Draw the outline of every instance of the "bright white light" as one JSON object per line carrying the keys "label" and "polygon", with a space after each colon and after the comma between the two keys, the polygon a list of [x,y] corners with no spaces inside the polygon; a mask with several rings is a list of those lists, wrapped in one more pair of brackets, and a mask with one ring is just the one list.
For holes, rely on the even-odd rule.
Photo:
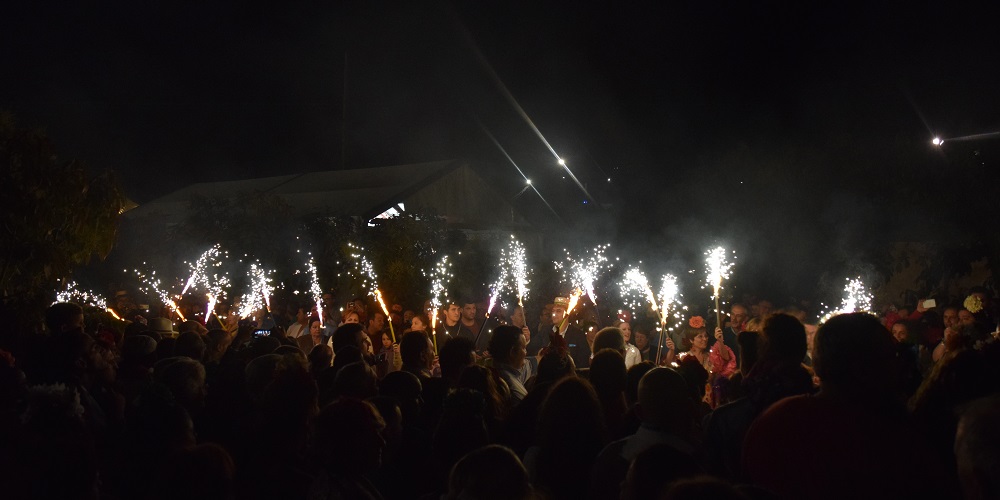
{"label": "bright white light", "polygon": [[527,179],[526,182],[528,185],[532,184],[532,181],[529,179]]}
{"label": "bright white light", "polygon": [[936,137],[932,139],[932,144],[936,146],[940,146],[943,144],[943,140],[941,138],[937,137]]}
{"label": "bright white light", "polygon": [[561,158],[558,159],[558,164],[562,166],[565,166],[566,164],[565,160]]}

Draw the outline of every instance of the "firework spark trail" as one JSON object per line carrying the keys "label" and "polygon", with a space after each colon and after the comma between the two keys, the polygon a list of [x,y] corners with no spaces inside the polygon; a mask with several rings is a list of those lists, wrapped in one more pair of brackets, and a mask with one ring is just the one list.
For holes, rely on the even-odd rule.
{"label": "firework spark trail", "polygon": [[209,289],[209,280],[208,273],[209,267],[219,265],[220,261],[220,257],[223,253],[219,244],[216,244],[207,250],[197,259],[195,263],[189,265],[191,269],[191,273],[181,293],[183,297],[192,287],[196,287],[202,285]]}
{"label": "firework spark trail", "polygon": [[311,255],[307,263],[307,270],[310,276],[310,292],[316,304],[317,311],[320,321],[320,326],[325,328],[322,301],[322,289],[319,283],[318,272],[313,258]]}
{"label": "firework spark trail", "polygon": [[499,273],[497,278],[490,287],[491,293],[487,314],[488,318],[499,298],[503,307],[507,307],[502,301],[502,294],[509,293],[517,297],[518,305],[523,307],[523,302],[527,297],[530,271],[527,265],[526,251],[522,243],[515,239],[512,234],[508,248],[500,250],[500,256],[498,265]]}
{"label": "firework spark trail", "polygon": [[262,309],[270,310],[270,297],[273,291],[272,278],[273,270],[266,270],[257,263],[252,263],[248,274],[251,281],[250,290],[242,296],[240,308],[237,314],[242,318],[246,318],[250,316],[255,312]]}
{"label": "firework spark trail", "polygon": [[529,292],[528,288],[530,271],[527,265],[526,251],[522,243],[512,238],[507,254],[507,259],[511,269],[510,273],[514,279],[519,306],[523,307],[523,301],[526,300]]}
{"label": "firework spark trail", "polygon": [[451,273],[451,266],[447,255],[443,255],[441,259],[431,271],[430,273],[425,273],[430,279],[431,286],[430,293],[430,303],[434,313],[430,316],[431,330],[435,332],[437,322],[438,312],[442,306],[444,298],[447,292],[447,288],[453,275]]}
{"label": "firework spark trail", "polygon": [[123,319],[108,305],[107,300],[101,295],[91,290],[81,289],[75,281],[70,281],[66,286],[65,290],[57,292],[56,299],[53,303],[69,302],[76,303],[82,306],[94,307],[104,310],[110,314],[116,319],[120,321]]}
{"label": "firework spark trail", "polygon": [[861,278],[858,277],[854,279],[848,279],[844,289],[844,294],[840,308],[829,311],[823,315],[818,323],[824,323],[831,318],[840,314],[847,314],[857,312],[871,312],[873,296],[867,289]]}
{"label": "firework spark trail", "polygon": [[382,309],[386,317],[386,322],[388,322],[393,343],[395,343],[395,339],[394,330],[388,308],[384,301],[382,294],[378,286],[378,278],[373,266],[364,254],[365,249],[348,242],[349,247],[358,251],[350,255],[355,260],[355,270],[358,276],[362,281],[362,287],[367,290],[376,300]]}
{"label": "firework spark trail", "polygon": [[726,260],[726,250],[722,247],[717,247],[705,252],[707,269],[706,284],[712,287],[713,291],[713,298],[719,298],[723,280],[728,279],[733,264]]}
{"label": "firework spark trail", "polygon": [[657,300],[645,275],[638,267],[631,267],[626,272],[620,284],[620,288],[622,295],[626,300],[628,305],[634,309],[638,309],[639,301],[628,302],[629,298],[641,297],[643,301],[648,302],[652,310],[658,310]]}
{"label": "firework spark trail", "polygon": [[594,248],[587,257],[576,259],[566,250],[565,263],[555,262],[555,266],[562,274],[562,281],[569,284],[572,289],[577,289],[586,294],[596,306],[595,283],[601,273],[612,267],[604,253],[610,245],[604,244]]}
{"label": "firework spark trail", "polygon": [[[160,298],[162,303],[174,311],[182,321],[186,321],[186,319],[175,301],[165,289],[161,285],[161,280],[156,275],[156,271],[152,270],[148,275],[138,269],[134,269],[132,272],[138,279],[140,283],[140,290],[146,294],[153,294]],[[143,262],[144,267],[147,264]]]}
{"label": "firework spark trail", "polygon": [[720,246],[709,250],[705,252],[707,269],[706,284],[712,287],[715,304],[716,314],[716,326],[722,328],[721,320],[720,295],[723,280],[728,279],[733,263],[726,261],[726,250]]}
{"label": "firework spark trail", "polygon": [[204,320],[207,325],[218,301],[224,297],[225,291],[230,285],[228,276],[224,273],[212,272],[212,268],[220,268],[223,264],[223,259],[229,255],[222,251],[219,244],[215,244],[201,255],[194,264],[190,264],[191,274],[181,293],[182,296],[193,288],[204,288],[208,299]]}

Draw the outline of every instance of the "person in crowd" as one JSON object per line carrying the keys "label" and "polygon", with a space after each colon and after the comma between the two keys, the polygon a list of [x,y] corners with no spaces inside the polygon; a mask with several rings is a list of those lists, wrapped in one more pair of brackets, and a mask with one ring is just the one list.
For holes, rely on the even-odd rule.
{"label": "person in crowd", "polygon": [[483,500],[533,500],[535,495],[526,470],[517,456],[508,448],[493,444],[475,450],[464,455],[451,470],[448,481],[448,492],[443,498],[447,500],[478,499]]}
{"label": "person in crowd", "polygon": [[[374,365],[375,371],[379,379],[383,378],[384,376],[395,368],[396,361],[394,360],[399,356],[396,356],[393,348],[393,344],[391,336],[389,332],[385,330],[377,339],[377,348],[374,357]],[[399,362],[401,368],[401,359]]]}
{"label": "person in crowd", "polygon": [[[786,498],[847,498],[862,491],[868,497],[938,497],[946,495],[941,467],[921,440],[913,438],[919,434],[907,421],[896,400],[892,364],[894,354],[892,336],[875,317],[863,312],[834,316],[820,327],[815,340],[815,371],[821,382],[820,391],[816,396],[796,396],[783,399],[769,408],[755,420],[746,434],[741,461],[746,479]],[[890,480],[905,477],[904,481]]]}
{"label": "person in crowd", "polygon": [[442,380],[450,387],[454,387],[465,368],[476,364],[476,359],[474,346],[470,340],[459,337],[450,339],[439,348],[439,362]]}
{"label": "person in crowd", "polygon": [[295,321],[286,328],[286,336],[292,339],[296,339],[308,332],[309,322],[309,317],[307,313],[307,307],[296,307],[296,311]]}
{"label": "person in crowd", "polygon": [[593,358],[589,373],[589,379],[595,390],[601,403],[609,438],[616,439],[624,435],[623,428],[626,413],[628,409],[625,398],[626,381],[627,377],[623,359],[619,351],[608,348],[602,348]]}
{"label": "person in crowd", "polygon": [[412,331],[404,334],[400,342],[400,353],[402,360],[402,370],[418,376],[423,382],[433,376],[432,372],[434,365],[435,359],[433,346],[427,334],[417,331]]}
{"label": "person in crowd", "polygon": [[996,426],[1000,419],[1000,396],[994,395],[977,400],[966,408],[959,421],[955,441],[954,451],[957,462],[958,475],[966,499],[983,500],[993,498],[1000,498],[1000,427]]}
{"label": "person in crowd", "polygon": [[548,336],[538,330],[532,330],[528,325],[525,311],[522,306],[517,306],[510,312],[511,324],[521,330],[526,339],[527,343],[526,348],[529,356],[534,356],[538,355],[539,350],[547,345],[548,341]]}
{"label": "person in crowd", "polygon": [[483,419],[490,437],[498,435],[501,423],[505,420],[509,411],[510,391],[503,379],[496,371],[482,366],[474,365],[464,369],[455,387],[457,389],[470,389],[476,391],[482,395],[486,405],[483,414]]}
{"label": "person in crowd", "polygon": [[621,331],[625,341],[625,346],[626,350],[625,355],[625,361],[626,369],[628,369],[642,361],[642,358],[639,349],[631,343],[632,335],[631,323],[624,321],[617,321],[614,326]]}
{"label": "person in crowd", "polygon": [[[741,357],[738,341],[738,336],[745,328],[747,320],[749,319],[747,310],[745,306],[736,302],[730,308],[729,323],[723,328],[721,328],[721,336],[722,340],[729,349],[734,353],[738,367]],[[713,339],[710,339],[710,348],[714,347],[714,343],[719,340],[719,335],[715,335]]]}
{"label": "person in crowd", "polygon": [[194,331],[189,330],[185,332],[180,333],[175,344],[175,354],[178,356],[185,356],[198,361],[203,361],[207,348],[206,344],[204,340],[204,336]]}
{"label": "person in crowd", "polygon": [[684,359],[690,357],[697,360],[710,374],[710,384],[716,380],[726,378],[735,373],[737,366],[735,355],[729,347],[723,342],[718,341],[722,336],[721,329],[716,330],[717,341],[713,348],[709,349],[708,336],[705,329],[704,320],[699,316],[694,316],[689,320],[689,324],[686,330],[684,339],[686,350],[679,358]]}
{"label": "person in crowd", "polygon": [[628,467],[627,473],[621,487],[620,500],[640,500],[656,498],[662,498],[671,484],[680,479],[691,478],[703,474],[704,470],[698,462],[691,459],[690,455],[677,450],[674,446],[664,443],[659,443],[650,446],[637,454]]}
{"label": "person in crowd", "polygon": [[366,332],[373,346],[380,346],[382,333],[388,330],[386,315],[381,311],[375,311],[368,319],[366,327]]}
{"label": "person in crowd", "polygon": [[535,428],[541,407],[552,387],[564,378],[576,376],[575,364],[566,347],[564,338],[553,335],[549,346],[543,349],[544,353],[538,365],[538,374],[527,383],[528,394],[512,411],[507,420],[501,441],[512,449],[521,457],[536,440]]}
{"label": "person in crowd", "polygon": [[472,331],[462,323],[462,307],[459,303],[459,300],[450,296],[444,309],[443,321],[438,322],[436,332],[439,347],[450,338],[463,337],[474,340],[478,331]]}
{"label": "person in crowd", "polygon": [[341,349],[348,346],[352,346],[357,349],[363,357],[368,353],[368,339],[364,329],[360,323],[346,323],[337,328],[334,332],[331,338],[331,346],[334,352],[335,360]]}
{"label": "person in crowd", "polygon": [[318,461],[319,473],[309,486],[307,499],[342,499],[375,500],[383,497],[365,476],[380,468],[385,441],[381,434],[386,424],[374,406],[367,402],[343,397],[323,409],[315,420],[314,454]]}
{"label": "person in crowd", "polygon": [[496,328],[490,340],[488,348],[493,360],[493,365],[509,388],[508,400],[504,403],[509,407],[513,407],[520,403],[527,394],[526,383],[532,374],[527,361],[527,342],[522,330],[515,326],[505,325]]}
{"label": "person in crowd", "polygon": [[80,306],[74,303],[66,302],[59,302],[48,307],[45,313],[45,325],[47,330],[50,335],[54,336],[77,329],[81,330],[85,327],[83,310]]}
{"label": "person in crowd", "polygon": [[310,374],[315,378],[322,372],[331,366],[333,358],[333,351],[331,347],[324,344],[316,345],[308,354],[307,359]]}
{"label": "person in crowd", "polygon": [[296,341],[299,347],[304,353],[308,353],[312,351],[313,347],[325,343],[326,339],[323,335],[323,329],[319,317],[313,317],[309,319],[308,334],[297,337]]}
{"label": "person in crowd", "polygon": [[571,324],[566,316],[569,299],[565,297],[556,297],[551,307],[552,332],[564,338],[569,352],[573,358],[575,366],[579,369],[589,367],[591,354],[592,354],[587,337],[584,331]]}
{"label": "person in crowd", "polygon": [[406,331],[420,331],[425,333],[429,333],[430,329],[430,323],[428,317],[424,314],[415,314],[411,317],[410,324],[410,328]]}
{"label": "person in crowd", "polygon": [[647,329],[636,324],[633,334],[635,345],[640,354],[642,361],[655,361],[655,351],[651,349],[650,333]]}
{"label": "person in crowd", "polygon": [[551,499],[575,499],[588,497],[589,491],[589,472],[597,455],[606,444],[606,429],[599,399],[590,383],[580,378],[564,378],[553,387],[542,406],[537,427],[537,444],[526,452],[525,465],[537,489]]}
{"label": "person in crowd", "polygon": [[[728,404],[716,408],[707,420],[704,447],[708,455],[708,470],[714,474],[730,479],[739,479],[742,444],[747,431],[755,418],[768,407],[782,398],[812,393],[812,377],[800,364],[806,349],[805,327],[793,316],[782,314],[776,314],[767,319],[759,339],[759,360],[757,347],[745,351],[743,363],[754,362],[743,370],[745,395]],[[757,340],[757,332],[740,332],[744,343],[751,338]]]}
{"label": "person in crowd", "polygon": [[695,406],[684,378],[672,368],[660,368],[650,369],[639,381],[637,411],[642,423],[637,432],[632,435],[611,443],[600,452],[591,472],[593,498],[615,498],[631,462],[646,449],[658,444],[665,444],[686,457],[688,462],[701,463],[697,454],[697,441],[695,430]]}

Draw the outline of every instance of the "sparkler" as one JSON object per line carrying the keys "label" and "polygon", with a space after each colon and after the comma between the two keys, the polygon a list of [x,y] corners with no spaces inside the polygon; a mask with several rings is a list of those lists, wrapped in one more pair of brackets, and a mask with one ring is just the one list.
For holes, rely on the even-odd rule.
{"label": "sparkler", "polygon": [[649,306],[655,311],[657,310],[656,297],[653,293],[653,287],[649,286],[649,280],[646,279],[646,274],[636,267],[631,267],[625,272],[625,276],[622,280],[621,285],[623,290],[628,290],[629,292],[642,294],[644,299],[649,302]]}
{"label": "sparkler", "polygon": [[[181,321],[186,321],[186,319],[175,301],[166,290],[162,288],[160,279],[156,275],[156,271],[152,270],[148,275],[138,269],[133,270],[140,283],[140,290],[147,294],[154,294],[159,297],[162,303],[170,308],[179,317]],[[144,261],[143,266],[147,265]]]}
{"label": "sparkler", "polygon": [[70,302],[77,303],[83,306],[93,307],[105,310],[120,322],[122,319],[114,310],[107,305],[107,300],[99,294],[90,290],[80,289],[78,284],[74,281],[70,281],[66,286],[66,290],[57,292],[56,299],[52,304]]}
{"label": "sparkler", "polygon": [[[448,261],[448,256],[444,255],[429,274],[431,284],[430,295],[430,302],[433,309],[433,313],[430,319],[432,332],[436,331],[436,326],[438,313],[443,304],[443,300],[446,293],[448,284],[453,276],[451,273],[451,265]],[[434,336],[435,350],[437,349],[436,342],[436,336]]]}
{"label": "sparkler", "polygon": [[860,277],[853,279],[848,279],[844,289],[844,294],[841,305],[838,309],[827,312],[820,320],[819,323],[824,323],[834,316],[841,314],[847,314],[857,312],[870,312],[872,307],[872,302],[873,296],[867,289]]}
{"label": "sparkler", "polygon": [[274,270],[266,270],[257,263],[252,263],[248,274],[251,280],[250,289],[241,299],[241,306],[237,314],[242,318],[248,317],[258,310],[265,309],[270,312],[270,297],[273,291],[273,287],[271,281],[271,276]]}
{"label": "sparkler", "polygon": [[720,246],[705,252],[706,258],[707,272],[706,281],[707,285],[712,287],[713,291],[713,297],[715,301],[716,317],[717,320],[716,325],[721,328],[721,312],[719,303],[720,299],[720,292],[723,280],[728,279],[733,264],[726,260],[726,250]]}
{"label": "sparkler", "polygon": [[307,263],[307,269],[310,274],[310,294],[312,295],[315,302],[320,321],[320,326],[325,328],[322,301],[322,290],[319,284],[318,272],[312,256],[311,255]]}
{"label": "sparkler", "polygon": [[579,289],[575,289],[570,295],[565,314],[557,329],[558,332],[561,332],[563,328],[568,321],[570,314],[574,309],[578,303],[580,298],[582,295],[582,291]]}
{"label": "sparkler", "polygon": [[386,321],[389,323],[390,331],[393,343],[396,342],[394,331],[388,308],[384,302],[381,292],[378,287],[378,281],[377,276],[371,263],[363,253],[365,249],[348,242],[349,247],[359,251],[350,255],[355,260],[355,268],[358,275],[361,279],[363,288],[367,289],[374,297],[381,307],[386,317]]}
{"label": "sparkler", "polygon": [[660,319],[661,317],[661,335],[659,336],[657,354],[657,365],[662,358],[662,349],[664,342],[664,336],[667,335],[667,322],[670,311],[671,305],[676,302],[679,294],[679,288],[676,277],[670,274],[662,276],[662,282],[659,294],[659,298],[661,302]]}
{"label": "sparkler", "polygon": [[569,283],[571,288],[586,294],[596,306],[595,283],[600,273],[612,267],[604,253],[609,246],[607,243],[594,248],[587,257],[578,259],[566,252],[565,263],[555,262],[555,267],[563,273],[562,281]]}
{"label": "sparkler", "polygon": [[[191,274],[181,293],[182,297],[191,287],[201,287],[205,289],[208,300],[204,319],[206,326],[215,308],[216,303],[224,296],[225,289],[229,287],[229,278],[225,273],[221,274],[215,272],[211,272],[211,268],[217,268],[222,266],[222,258],[228,256],[227,252],[222,251],[219,244],[215,244],[201,255],[195,263],[191,264]],[[217,316],[216,319],[222,324]]]}

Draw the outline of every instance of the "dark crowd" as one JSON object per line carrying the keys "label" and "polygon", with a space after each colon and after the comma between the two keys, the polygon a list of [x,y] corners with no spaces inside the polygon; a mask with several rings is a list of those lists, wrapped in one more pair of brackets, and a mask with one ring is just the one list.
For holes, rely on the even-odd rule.
{"label": "dark crowd", "polygon": [[928,300],[881,312],[838,314],[817,325],[798,308],[775,309],[768,301],[731,305],[721,318],[694,316],[661,335],[655,318],[622,316],[608,326],[557,296],[531,325],[520,306],[488,317],[478,303],[454,298],[438,311],[425,306],[419,313],[394,305],[386,313],[365,301],[278,304],[260,320],[179,321],[119,311],[130,322],[121,330],[85,323],[84,309],[73,303],[55,303],[46,311],[44,330],[0,354],[0,499],[601,499],[1000,498],[1000,348],[995,301],[987,289],[977,288],[956,306]]}

